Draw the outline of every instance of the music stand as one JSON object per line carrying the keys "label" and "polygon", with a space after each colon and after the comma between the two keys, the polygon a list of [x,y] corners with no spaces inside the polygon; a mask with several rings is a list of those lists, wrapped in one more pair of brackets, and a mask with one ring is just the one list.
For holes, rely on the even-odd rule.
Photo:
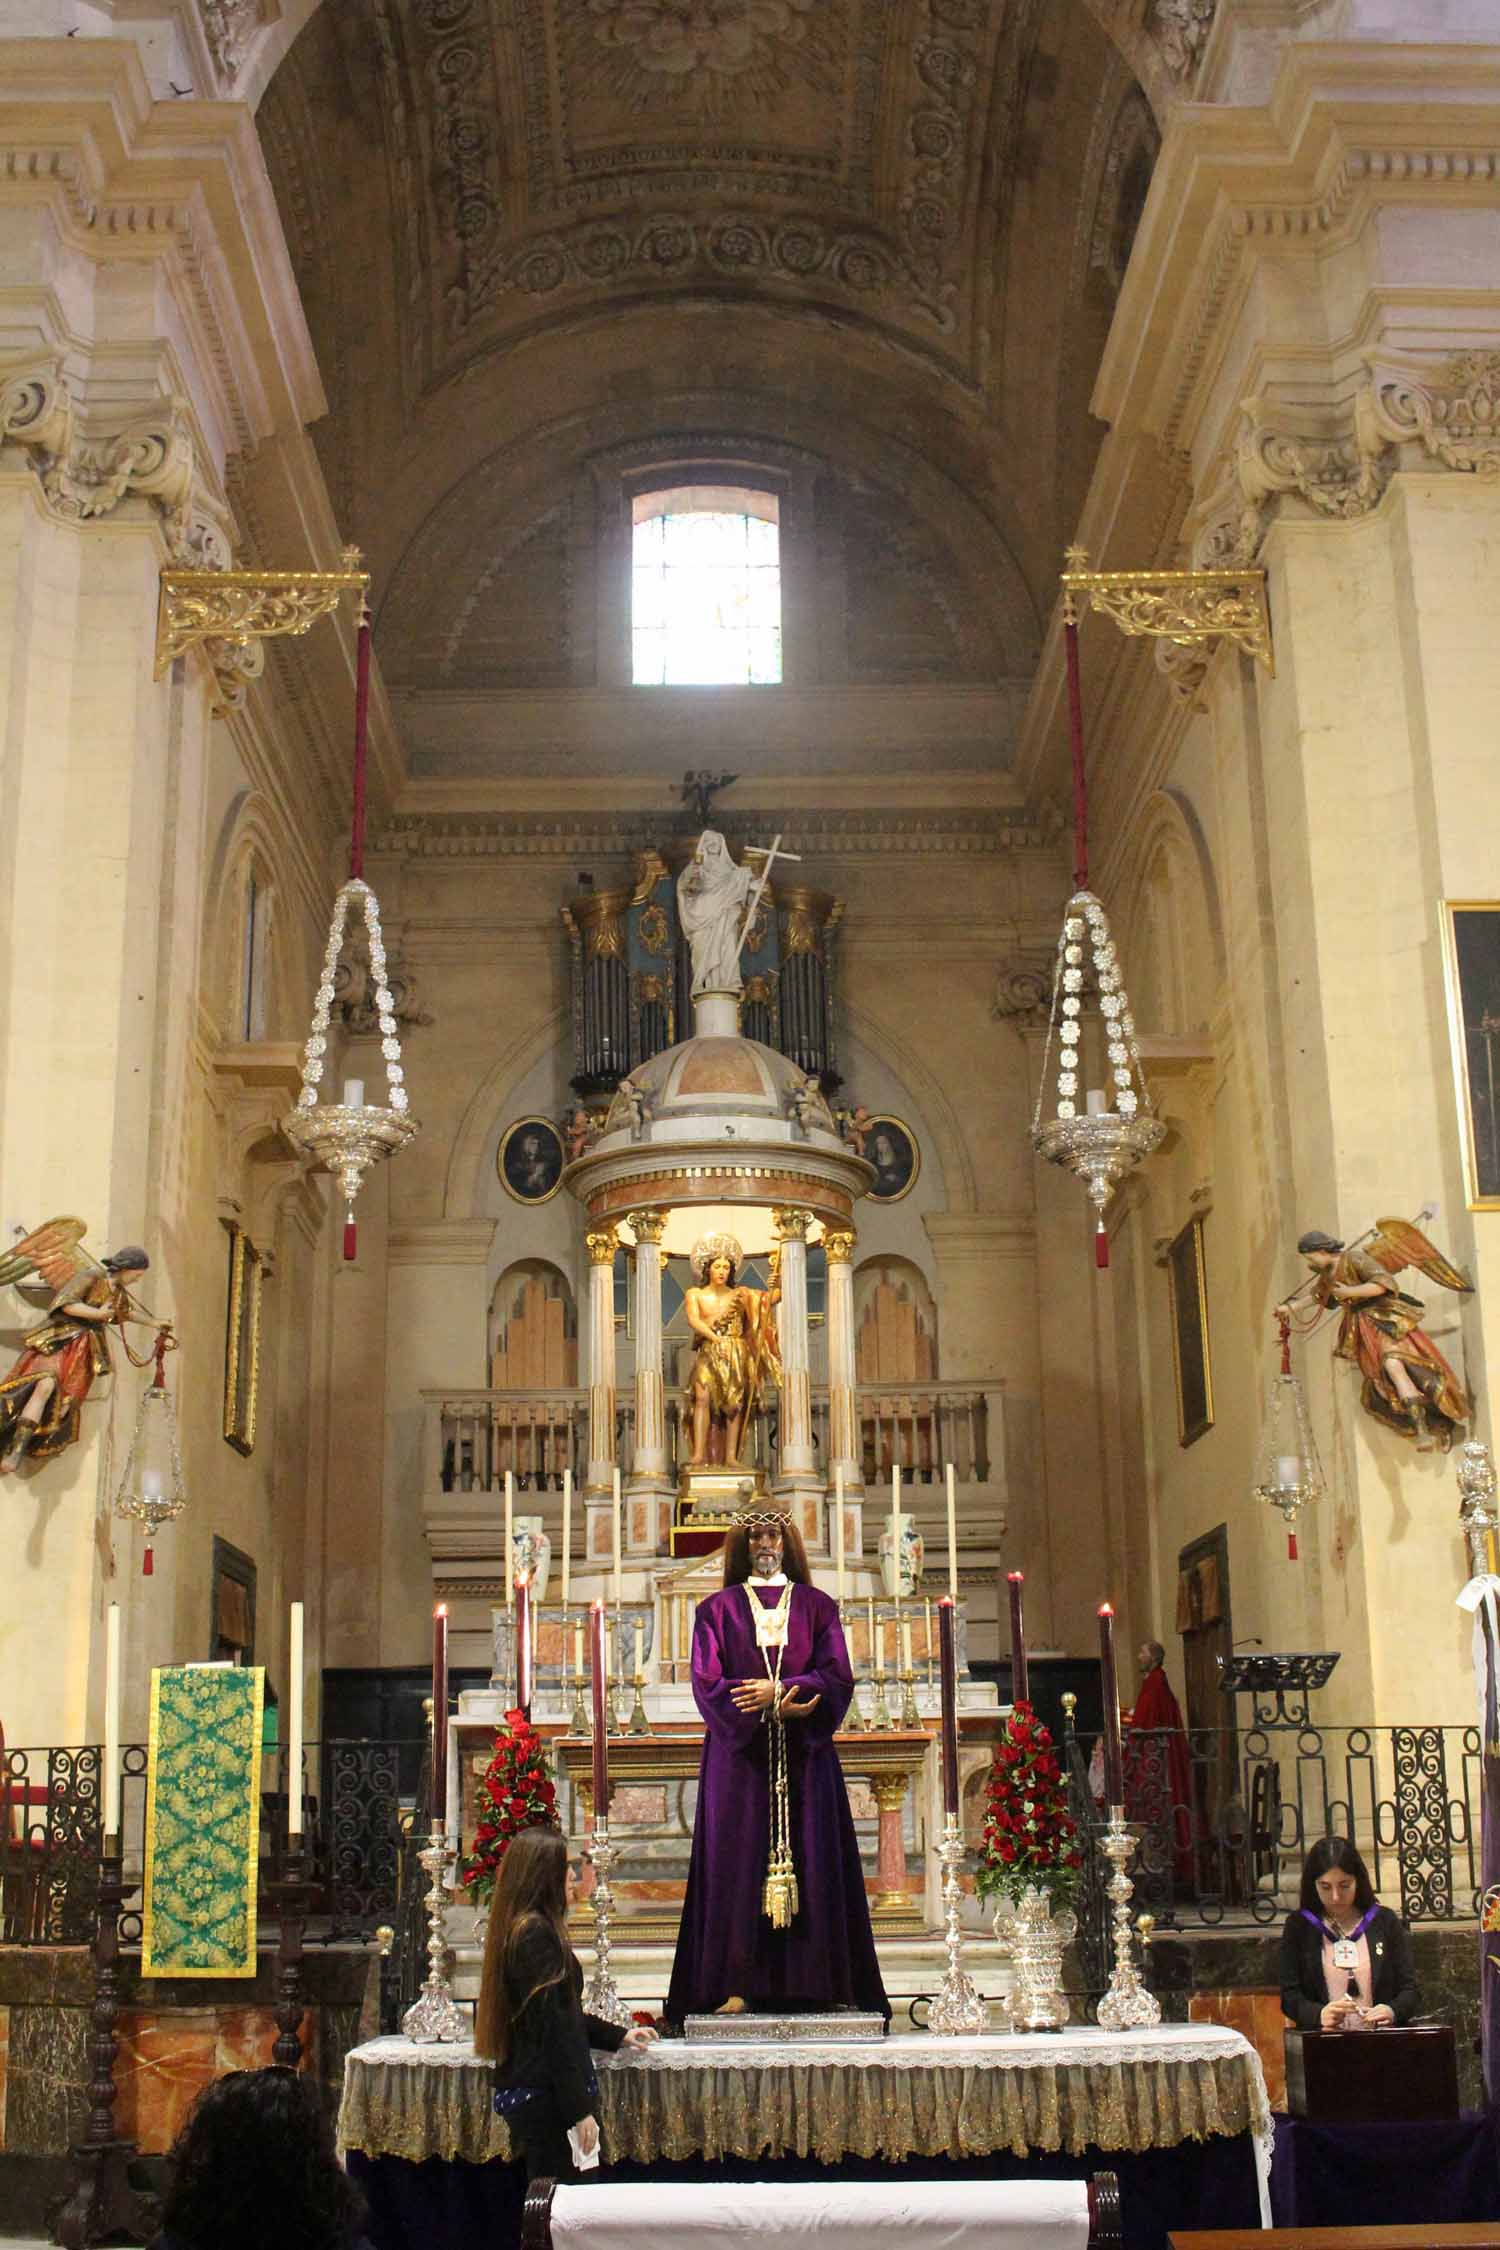
{"label": "music stand", "polygon": [[1255,1727],[1298,1730],[1311,1724],[1308,1707],[1310,1693],[1325,1686],[1339,1660],[1341,1651],[1322,1652],[1239,1654],[1219,1659],[1221,1691],[1227,1694],[1247,1694],[1253,1696],[1252,1723]]}

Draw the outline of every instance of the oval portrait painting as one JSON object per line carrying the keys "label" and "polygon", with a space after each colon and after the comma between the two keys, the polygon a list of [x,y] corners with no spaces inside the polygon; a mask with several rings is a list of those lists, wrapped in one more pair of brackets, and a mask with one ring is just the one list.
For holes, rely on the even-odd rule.
{"label": "oval portrait painting", "polygon": [[507,1192],[517,1200],[531,1205],[545,1202],[557,1191],[565,1161],[564,1143],[556,1125],[547,1118],[527,1117],[513,1122],[502,1137],[497,1154],[498,1175]]}
{"label": "oval portrait painting", "polygon": [[880,1115],[872,1118],[865,1131],[863,1152],[866,1160],[874,1166],[876,1177],[869,1191],[871,1198],[879,1202],[893,1202],[905,1196],[915,1183],[920,1167],[920,1153],[913,1133],[903,1122],[892,1116]]}

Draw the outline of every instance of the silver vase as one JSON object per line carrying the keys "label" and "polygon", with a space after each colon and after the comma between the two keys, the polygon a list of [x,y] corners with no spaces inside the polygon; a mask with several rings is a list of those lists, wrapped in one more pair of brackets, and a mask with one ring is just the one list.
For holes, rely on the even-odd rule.
{"label": "silver vase", "polygon": [[1013,1965],[1013,1984],[1009,1999],[1010,2026],[1019,2033],[1059,2030],[1069,2021],[1070,2007],[1062,1988],[1063,1956],[1077,1929],[1076,1915],[1068,1908],[1054,1911],[1047,1891],[1029,1885],[1018,1897],[1004,1897],[997,1906],[993,1922],[997,1941],[1009,1950]]}

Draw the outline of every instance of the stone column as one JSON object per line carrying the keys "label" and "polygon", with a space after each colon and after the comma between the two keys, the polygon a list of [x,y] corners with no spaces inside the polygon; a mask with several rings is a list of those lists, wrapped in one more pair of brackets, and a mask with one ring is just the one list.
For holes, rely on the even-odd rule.
{"label": "stone column", "polygon": [[878,1811],[877,1885],[880,1893],[876,1910],[889,1913],[911,1911],[915,1903],[909,1890],[903,1819],[909,1779],[905,1774],[880,1774],[872,1777],[871,1784]]}
{"label": "stone column", "polygon": [[613,1283],[613,1262],[619,1240],[615,1228],[608,1227],[588,1232],[586,1239],[590,1258],[589,1433],[585,1494],[611,1496],[615,1446],[616,1373]]}
{"label": "stone column", "polygon": [[629,1552],[656,1552],[663,1530],[652,1502],[669,1498],[672,1489],[666,1445],[662,1360],[661,1275],[663,1256],[660,1246],[667,1214],[657,1207],[632,1211],[628,1221],[634,1233],[635,1419],[634,1448],[623,1542]]}
{"label": "stone column", "polygon": [[[816,1493],[819,1483],[812,1435],[807,1307],[806,1236],[813,1214],[803,1207],[779,1207],[774,1214],[774,1229],[781,1247],[779,1325],[782,1363],[778,1492],[803,1497]],[[799,1524],[805,1540],[820,1541],[823,1531],[820,1502],[809,1512],[799,1509]]]}
{"label": "stone column", "polygon": [[[846,1507],[845,1540],[846,1563],[857,1568],[862,1552],[861,1522],[862,1468],[856,1377],[852,1276],[856,1233],[851,1229],[825,1229],[824,1244],[827,1263],[827,1321],[829,1404],[829,1434],[826,1473],[830,1508],[835,1504],[838,1472],[842,1467]],[[836,1552],[836,1541],[830,1520],[828,1543],[830,1553]]]}

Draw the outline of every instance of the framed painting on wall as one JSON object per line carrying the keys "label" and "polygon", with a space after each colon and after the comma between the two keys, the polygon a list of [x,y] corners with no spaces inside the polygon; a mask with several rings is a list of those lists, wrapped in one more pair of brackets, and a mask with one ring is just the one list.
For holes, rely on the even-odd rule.
{"label": "framed painting on wall", "polygon": [[547,1202],[558,1190],[567,1155],[558,1127],[548,1118],[532,1116],[516,1120],[504,1133],[497,1152],[497,1173],[507,1193],[520,1202],[533,1205]]}
{"label": "framed painting on wall", "polygon": [[1204,1219],[1201,1214],[1189,1221],[1172,1241],[1166,1254],[1180,1446],[1187,1447],[1213,1427],[1214,1416],[1203,1238]]}
{"label": "framed painting on wall", "polygon": [[1500,902],[1444,901],[1442,913],[1447,994],[1468,1208],[1500,1210]]}
{"label": "framed painting on wall", "polygon": [[255,1444],[261,1338],[262,1298],[265,1276],[263,1258],[242,1228],[229,1223],[230,1251],[222,1435],[241,1455],[251,1455]]}

